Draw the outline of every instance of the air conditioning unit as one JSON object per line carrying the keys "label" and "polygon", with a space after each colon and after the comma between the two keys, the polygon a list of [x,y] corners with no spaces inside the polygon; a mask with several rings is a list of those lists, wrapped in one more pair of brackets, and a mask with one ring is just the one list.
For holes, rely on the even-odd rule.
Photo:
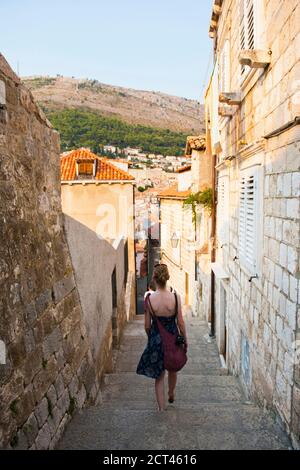
{"label": "air conditioning unit", "polygon": [[244,66],[248,66],[255,69],[258,68],[264,68],[268,66],[271,62],[271,58],[272,52],[271,50],[265,51],[267,50],[242,50],[239,54],[239,63]]}

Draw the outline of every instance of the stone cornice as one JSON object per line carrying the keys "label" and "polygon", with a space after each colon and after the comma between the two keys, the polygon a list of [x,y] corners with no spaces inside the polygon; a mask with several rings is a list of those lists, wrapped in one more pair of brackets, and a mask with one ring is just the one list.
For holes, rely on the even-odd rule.
{"label": "stone cornice", "polygon": [[237,154],[238,157],[242,159],[246,159],[252,157],[252,156],[265,151],[266,142],[264,138],[262,138],[252,143],[239,148],[239,150]]}

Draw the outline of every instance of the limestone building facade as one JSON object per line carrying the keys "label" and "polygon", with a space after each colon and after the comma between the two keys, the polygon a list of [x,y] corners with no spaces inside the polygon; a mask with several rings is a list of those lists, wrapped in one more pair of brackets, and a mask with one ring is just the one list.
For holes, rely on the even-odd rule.
{"label": "limestone building facade", "polygon": [[210,158],[206,158],[206,141],[205,136],[191,136],[187,138],[186,154],[191,163],[178,171],[178,184],[163,191],[158,195],[160,202],[161,244],[161,260],[168,265],[170,273],[170,284],[181,296],[183,305],[190,307],[193,315],[207,318],[207,313],[209,306],[210,270],[209,247],[207,241],[210,235],[210,213],[200,204],[195,204],[194,209],[192,204],[186,204],[187,200],[201,191],[211,187],[211,181],[212,167]]}
{"label": "limestone building facade", "polygon": [[206,123],[212,159],[215,165],[217,197],[216,258],[213,268],[215,280],[215,326],[218,345],[230,371],[239,375],[248,396],[273,409],[292,435],[294,443],[298,446],[300,435],[300,380],[299,357],[300,323],[299,305],[300,189],[300,85],[300,5],[298,0],[281,1],[259,0],[215,0],[209,31],[214,46],[214,68],[206,95]]}

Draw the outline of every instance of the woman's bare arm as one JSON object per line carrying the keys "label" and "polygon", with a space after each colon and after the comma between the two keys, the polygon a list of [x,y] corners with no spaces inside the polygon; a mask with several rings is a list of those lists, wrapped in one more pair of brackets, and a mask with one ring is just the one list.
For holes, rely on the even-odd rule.
{"label": "woman's bare arm", "polygon": [[151,327],[151,316],[149,310],[148,302],[147,300],[145,304],[144,317],[144,326],[146,334],[148,335],[150,331]]}

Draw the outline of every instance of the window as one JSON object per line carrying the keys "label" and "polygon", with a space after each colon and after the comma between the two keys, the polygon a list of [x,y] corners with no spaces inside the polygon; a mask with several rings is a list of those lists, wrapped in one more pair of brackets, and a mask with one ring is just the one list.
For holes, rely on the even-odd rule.
{"label": "window", "polygon": [[230,92],[230,45],[229,40],[226,40],[224,46],[220,55],[220,89],[219,91],[223,93]]}
{"label": "window", "polygon": [[79,175],[93,175],[93,164],[89,163],[80,163],[78,166],[78,171]]}
{"label": "window", "polygon": [[260,239],[258,226],[259,220],[259,179],[260,167],[256,166],[242,171],[240,182],[239,213],[239,256],[242,264],[253,274],[258,272],[258,259],[259,239]]}
{"label": "window", "polygon": [[[255,4],[255,0],[241,0],[240,5],[241,9],[240,16],[240,49],[243,50],[255,49],[256,45],[256,32],[255,11],[256,7]],[[241,75],[242,79],[246,76],[250,69],[249,67],[242,65],[241,68]]]}
{"label": "window", "polygon": [[218,180],[218,200],[217,213],[218,211],[217,220],[217,231],[218,239],[221,244],[227,244],[229,240],[229,176],[221,176]]}
{"label": "window", "polygon": [[96,160],[77,160],[76,163],[76,169],[77,177],[91,177],[95,176],[96,172]]}

